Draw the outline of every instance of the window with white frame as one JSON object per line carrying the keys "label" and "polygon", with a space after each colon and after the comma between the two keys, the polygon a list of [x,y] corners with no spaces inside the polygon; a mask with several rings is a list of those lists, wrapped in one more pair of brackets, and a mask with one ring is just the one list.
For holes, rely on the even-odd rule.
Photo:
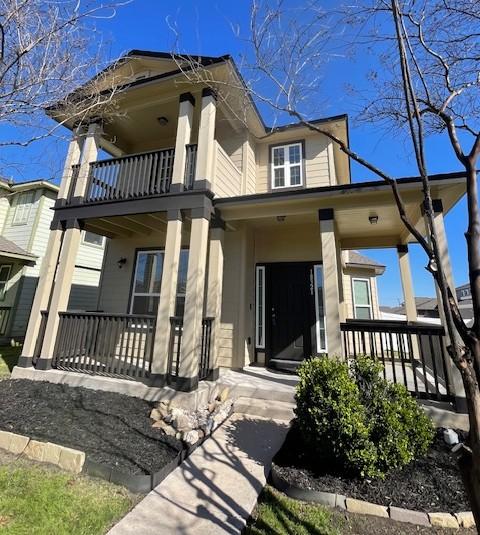
{"label": "window with white frame", "polygon": [[260,349],[265,349],[265,266],[257,266],[256,269],[256,334],[255,338],[256,347]]}
{"label": "window with white frame", "polygon": [[83,235],[83,241],[85,244],[92,245],[99,247],[103,247],[104,243],[104,236],[99,235],[92,232],[86,231],[85,231]]}
{"label": "window with white frame", "polygon": [[323,266],[319,264],[314,266],[313,277],[314,296],[315,300],[316,322],[317,353],[324,353],[327,351],[326,328],[324,298]]}
{"label": "window with white frame", "polygon": [[35,193],[34,191],[30,191],[19,194],[17,197],[14,216],[13,219],[13,225],[24,225],[28,223],[28,221],[34,199]]}
{"label": "window with white frame", "polygon": [[[160,296],[161,284],[163,270],[164,254],[164,250],[139,250],[137,256],[131,297],[130,314],[153,315],[157,314]],[[182,249],[180,254],[175,311],[175,316],[183,316],[185,300],[185,296],[188,264],[188,249]]]}
{"label": "window with white frame", "polygon": [[2,301],[4,300],[7,288],[7,284],[10,277],[11,267],[13,266],[9,265],[0,265],[0,300]]}
{"label": "window with white frame", "polygon": [[302,143],[295,143],[281,146],[276,146],[271,148],[271,183],[272,189],[300,186],[303,184],[303,178],[302,161],[303,157],[302,150]]}
{"label": "window with white frame", "polygon": [[357,319],[373,319],[373,314],[370,283],[369,279],[361,278],[353,278],[352,281],[353,296],[354,316]]}

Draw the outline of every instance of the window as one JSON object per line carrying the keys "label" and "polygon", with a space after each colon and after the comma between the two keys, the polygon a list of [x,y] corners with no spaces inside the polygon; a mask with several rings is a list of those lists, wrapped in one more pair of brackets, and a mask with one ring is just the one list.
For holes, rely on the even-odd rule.
{"label": "window", "polygon": [[18,195],[13,220],[13,225],[24,225],[28,223],[30,213],[32,204],[34,200],[35,192],[31,191],[32,192],[25,192]]}
{"label": "window", "polygon": [[301,186],[303,182],[302,161],[302,143],[295,143],[289,145],[271,147],[272,177],[272,189]]}
{"label": "window", "polygon": [[0,268],[0,300],[2,301],[4,300],[7,288],[7,284],[10,276],[11,269],[11,265],[1,265]]}
{"label": "window", "polygon": [[161,280],[163,268],[163,259],[164,255],[163,251],[155,250],[149,251],[139,251],[137,255],[130,311],[133,314],[156,315],[160,296]]}
{"label": "window", "polygon": [[85,231],[83,235],[83,242],[86,244],[93,245],[99,247],[103,247],[104,243],[104,237],[97,234],[91,232]]}
{"label": "window", "polygon": [[265,266],[257,266],[256,269],[256,348],[265,349]]}
{"label": "window", "polygon": [[315,265],[313,273],[313,283],[315,303],[316,319],[316,329],[317,349],[317,353],[323,353],[327,352],[326,337],[324,297],[323,285],[324,287],[323,276],[323,265]]}
{"label": "window", "polygon": [[368,279],[352,278],[353,294],[354,315],[356,319],[372,319],[373,315],[371,298],[370,283]]}
{"label": "window", "polygon": [[[164,255],[164,250],[145,250],[138,251],[137,255],[130,308],[130,314],[156,315],[158,310],[163,269]],[[175,316],[183,316],[184,310],[188,263],[188,249],[182,249],[180,254],[175,311]]]}

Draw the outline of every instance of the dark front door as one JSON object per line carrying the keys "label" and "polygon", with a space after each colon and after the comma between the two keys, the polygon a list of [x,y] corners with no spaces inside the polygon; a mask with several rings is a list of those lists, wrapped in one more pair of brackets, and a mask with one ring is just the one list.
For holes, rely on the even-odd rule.
{"label": "dark front door", "polygon": [[269,265],[269,304],[266,311],[269,323],[268,366],[282,369],[295,369],[302,360],[312,354],[312,328],[314,324],[314,299],[311,285],[312,265],[303,263],[280,263]]}

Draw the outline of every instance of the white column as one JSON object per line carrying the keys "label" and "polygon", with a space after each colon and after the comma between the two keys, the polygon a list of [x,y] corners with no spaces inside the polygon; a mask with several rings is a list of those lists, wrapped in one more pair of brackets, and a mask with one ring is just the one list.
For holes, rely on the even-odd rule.
{"label": "white column", "polygon": [[327,346],[329,357],[342,357],[342,345],[340,327],[340,301],[339,280],[337,260],[338,259],[337,248],[337,241],[335,238],[335,233],[334,214],[333,209],[321,209],[319,212],[319,217],[322,257],[324,282],[324,293],[326,324]]}
{"label": "white column", "polygon": [[174,316],[177,290],[178,271],[180,258],[182,234],[182,216],[180,210],[169,210],[168,215],[165,250],[159,305],[157,315],[151,374],[153,383],[161,385],[165,380],[168,369],[169,348],[171,328],[170,318]]}
{"label": "white column", "polygon": [[403,292],[405,307],[407,321],[413,322],[417,321],[417,312],[414,292],[409,258],[408,245],[404,244],[397,245],[397,252],[399,264],[400,274]]}
{"label": "white column", "polygon": [[211,368],[215,377],[218,372],[218,347],[221,322],[222,291],[223,279],[224,253],[223,249],[224,241],[224,229],[220,222],[213,222],[210,232],[210,243],[208,259],[208,279],[206,302],[206,316],[214,318],[212,327],[211,338]]}
{"label": "white column", "polygon": [[49,369],[57,338],[59,319],[59,312],[67,310],[68,303],[75,266],[76,256],[80,242],[81,234],[81,230],[77,219],[67,221],[60,253],[60,257],[56,273],[54,286],[48,310],[48,316],[43,343],[39,359],[37,365],[37,369]]}
{"label": "white column", "polygon": [[78,172],[78,176],[73,195],[73,198],[80,198],[85,195],[86,191],[90,168],[90,163],[97,161],[98,152],[100,145],[101,125],[97,123],[91,123],[89,126],[83,142],[83,146],[80,158],[80,167]]}
{"label": "white column", "polygon": [[182,93],[179,98],[179,111],[177,123],[177,127],[175,149],[174,161],[172,173],[172,180],[170,192],[178,192],[184,189],[186,162],[186,146],[191,142],[191,133],[195,100],[191,93]]}
{"label": "white column", "polygon": [[83,147],[85,138],[84,131],[84,127],[80,126],[74,130],[68,149],[61,180],[59,192],[57,196],[57,205],[63,205],[69,193],[73,174],[72,166],[73,166],[79,163],[81,154]]}
{"label": "white column", "polygon": [[179,370],[179,375],[177,379],[177,389],[188,391],[195,389],[198,384],[198,375],[201,346],[202,322],[204,315],[204,296],[209,227],[209,214],[207,210],[201,209],[192,209],[192,217],[188,267],[184,317]]}
{"label": "white column", "polygon": [[214,149],[215,137],[216,101],[214,92],[210,89],[204,89],[202,93],[201,110],[198,137],[198,142],[195,181],[194,189],[211,189],[214,179],[214,170],[215,148]]}
{"label": "white column", "polygon": [[[436,233],[438,247],[440,260],[443,268],[446,281],[456,300],[455,286],[448,248],[443,215],[443,205],[441,199],[434,199],[432,202],[434,211],[433,218],[433,223]],[[444,352],[447,364],[447,380],[455,397],[455,402],[457,411],[466,412],[465,394],[460,373],[448,355],[445,347]],[[450,340],[446,328],[446,317],[444,312],[442,296],[438,286],[439,285],[435,285],[437,297],[439,316],[442,324],[445,328],[446,333],[445,340],[445,346],[450,345]],[[439,362],[436,366],[440,373],[443,368],[442,364]],[[427,223],[425,220],[425,227],[427,228]]]}

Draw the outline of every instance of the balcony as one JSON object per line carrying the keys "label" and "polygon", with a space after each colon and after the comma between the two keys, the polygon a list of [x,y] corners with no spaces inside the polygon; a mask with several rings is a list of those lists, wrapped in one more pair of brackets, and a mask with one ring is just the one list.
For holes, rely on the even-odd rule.
{"label": "balcony", "polygon": [[[111,202],[163,195],[170,192],[174,160],[174,148],[129,155],[117,158],[103,160],[90,163],[85,194],[79,203],[86,204],[105,202]],[[193,188],[195,173],[197,145],[186,145],[186,161],[184,177],[184,189],[189,190]],[[66,203],[70,205],[79,200],[74,201],[76,186],[79,178],[80,166],[76,164],[73,168],[72,179]]]}

